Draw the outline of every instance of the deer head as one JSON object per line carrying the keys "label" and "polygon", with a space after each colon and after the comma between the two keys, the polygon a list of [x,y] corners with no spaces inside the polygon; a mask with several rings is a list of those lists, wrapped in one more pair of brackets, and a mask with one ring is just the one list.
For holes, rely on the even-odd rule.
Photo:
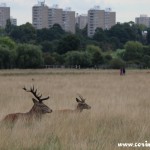
{"label": "deer head", "polygon": [[25,86],[23,89],[27,92],[31,92],[34,96],[36,98],[32,98],[34,105],[30,111],[32,113],[43,114],[47,113],[51,113],[52,111],[50,108],[43,103],[44,100],[48,100],[49,98],[49,96],[44,98],[42,98],[42,94],[40,94],[38,93],[37,95],[37,89],[34,89],[34,86],[32,87],[28,90],[28,88],[27,90]]}
{"label": "deer head", "polygon": [[89,105],[85,103],[85,99],[79,94],[78,94],[80,99],[76,98],[77,104],[78,102],[77,109],[77,110],[81,111],[80,112],[84,110],[82,109],[91,109],[91,105],[90,107]]}

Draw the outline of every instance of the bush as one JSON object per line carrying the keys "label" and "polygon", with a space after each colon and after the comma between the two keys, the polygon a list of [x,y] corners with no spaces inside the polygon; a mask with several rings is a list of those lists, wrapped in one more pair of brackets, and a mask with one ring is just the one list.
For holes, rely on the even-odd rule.
{"label": "bush", "polygon": [[4,47],[0,46],[0,68],[2,69],[6,69],[13,68],[15,65],[16,55],[16,51],[15,50],[11,50],[7,47]]}
{"label": "bush", "polygon": [[148,55],[144,55],[142,60],[143,64],[143,67],[146,68],[150,68],[150,56]]}
{"label": "bush", "polygon": [[118,58],[114,58],[116,59],[112,59],[110,62],[110,68],[115,69],[119,69],[123,67],[125,67],[125,63],[122,59]]}
{"label": "bush", "polygon": [[43,64],[43,60],[42,53],[41,49],[37,46],[29,44],[19,44],[17,48],[17,66],[20,68],[38,68],[42,66]]}
{"label": "bush", "polygon": [[43,55],[44,61],[44,65],[54,65],[55,63],[55,58],[51,55],[53,54],[48,53],[44,53]]}
{"label": "bush", "polygon": [[112,56],[108,54],[104,56],[104,62],[107,64],[112,60]]}
{"label": "bush", "polygon": [[66,65],[80,65],[82,67],[89,67],[91,64],[91,58],[89,54],[85,52],[73,51],[71,52],[66,53],[65,61]]}
{"label": "bush", "polygon": [[100,65],[104,63],[104,59],[100,48],[98,46],[92,45],[88,45],[86,49],[87,52],[91,58],[91,62],[93,66],[95,66]]}

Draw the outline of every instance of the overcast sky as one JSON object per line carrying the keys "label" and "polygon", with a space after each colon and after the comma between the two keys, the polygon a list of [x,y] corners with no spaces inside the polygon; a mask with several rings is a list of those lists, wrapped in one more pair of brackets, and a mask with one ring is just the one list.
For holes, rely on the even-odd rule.
{"label": "overcast sky", "polygon": [[[99,5],[101,9],[104,9],[109,7],[114,11],[116,12],[116,21],[118,22],[122,22],[135,21],[135,17],[141,16],[139,15],[141,14],[145,14],[149,16],[150,16],[150,0],[45,0],[45,4],[49,6],[53,6],[54,4],[58,4],[60,8],[72,7],[70,8],[75,11],[77,12],[75,13],[83,14],[87,14],[87,12],[91,7],[92,9],[95,5]],[[28,22],[32,23],[32,6],[38,3],[38,0],[0,0],[0,3],[6,3],[7,6],[11,7],[11,15],[13,18],[17,18],[18,25],[24,24],[24,23]],[[41,1],[43,0],[39,0]]]}

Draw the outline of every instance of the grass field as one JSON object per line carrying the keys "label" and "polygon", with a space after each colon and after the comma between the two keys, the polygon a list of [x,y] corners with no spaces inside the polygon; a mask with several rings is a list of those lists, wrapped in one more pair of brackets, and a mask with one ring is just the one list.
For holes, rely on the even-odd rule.
{"label": "grass field", "polygon": [[[29,87],[33,85],[45,96],[50,96],[49,100],[44,102],[54,111],[50,114],[46,114],[43,118],[41,122],[35,122],[29,126],[19,121],[12,130],[4,127],[0,127],[0,150],[114,150],[127,149],[125,150],[137,149],[141,150],[142,147],[136,148],[119,148],[117,143],[145,143],[146,140],[150,144],[150,75],[149,71],[127,70],[126,76],[120,76],[118,70],[54,70],[48,69],[50,70],[8,70],[0,71],[0,120],[9,113],[20,112],[25,112],[29,111],[33,104],[32,100],[32,95],[22,90],[24,86]],[[81,113],[77,114],[61,114],[54,112],[57,110],[69,108],[74,110],[77,104],[75,100],[77,93],[79,93],[86,98],[86,102],[92,107],[91,110],[85,110]],[[144,149],[150,149],[150,148],[143,148]]]}

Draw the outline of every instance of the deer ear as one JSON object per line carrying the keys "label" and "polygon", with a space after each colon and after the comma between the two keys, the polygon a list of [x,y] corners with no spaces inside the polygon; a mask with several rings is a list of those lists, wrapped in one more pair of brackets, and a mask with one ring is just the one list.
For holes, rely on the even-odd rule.
{"label": "deer ear", "polygon": [[32,100],[34,104],[39,102],[35,99],[33,97]]}
{"label": "deer ear", "polygon": [[76,100],[78,103],[81,102],[77,97]]}

